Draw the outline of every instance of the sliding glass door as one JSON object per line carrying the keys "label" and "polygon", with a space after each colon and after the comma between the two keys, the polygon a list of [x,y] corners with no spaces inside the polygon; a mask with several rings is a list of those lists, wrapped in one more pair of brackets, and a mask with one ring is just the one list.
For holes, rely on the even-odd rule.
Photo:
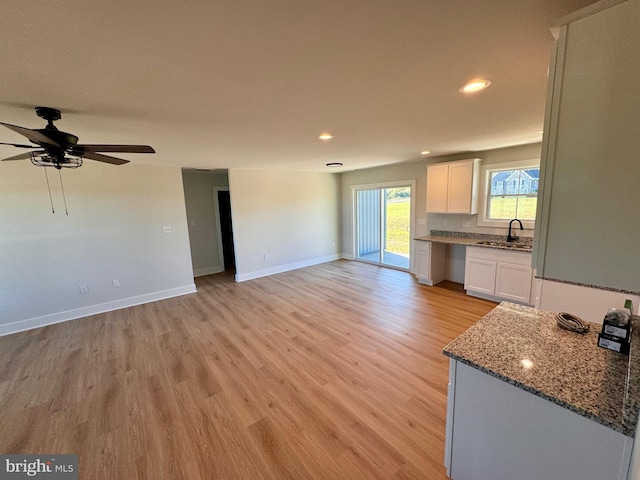
{"label": "sliding glass door", "polygon": [[410,265],[410,251],[411,185],[389,187],[361,188],[355,188],[356,240],[356,259],[408,270]]}

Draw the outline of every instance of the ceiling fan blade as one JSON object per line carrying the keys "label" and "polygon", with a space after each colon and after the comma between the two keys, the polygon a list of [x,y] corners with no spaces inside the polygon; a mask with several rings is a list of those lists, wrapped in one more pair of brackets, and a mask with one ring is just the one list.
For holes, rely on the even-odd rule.
{"label": "ceiling fan blade", "polygon": [[30,157],[31,153],[37,153],[35,154],[44,153],[44,149],[39,151],[22,153],[14,156],[3,159],[2,160],[2,161],[6,161],[19,160],[26,159]]}
{"label": "ceiling fan blade", "polygon": [[147,145],[112,145],[90,144],[83,144],[74,146],[74,150],[88,152],[108,152],[131,153],[156,153],[152,147]]}
{"label": "ceiling fan blade", "polygon": [[84,158],[90,159],[102,162],[116,165],[120,165],[128,163],[130,161],[122,159],[93,152],[86,152],[81,155],[83,159]]}
{"label": "ceiling fan blade", "polygon": [[38,131],[22,127],[0,122],[0,124],[24,136],[32,142],[38,144],[45,144],[60,147],[60,145],[45,135]]}
{"label": "ceiling fan blade", "polygon": [[11,143],[0,142],[0,145],[8,145],[20,148],[32,148],[30,149],[37,148],[33,145],[26,145]]}

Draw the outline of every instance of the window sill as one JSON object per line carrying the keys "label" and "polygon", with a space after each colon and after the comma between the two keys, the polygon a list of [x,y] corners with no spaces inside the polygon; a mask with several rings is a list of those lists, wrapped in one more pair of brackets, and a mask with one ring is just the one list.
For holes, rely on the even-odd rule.
{"label": "window sill", "polygon": [[[482,219],[479,215],[477,221],[477,226],[484,227],[504,228],[507,229],[511,220],[490,220]],[[522,220],[524,230],[534,230],[535,226],[535,221],[528,221]],[[514,222],[512,229],[519,230],[519,224],[516,222]]]}

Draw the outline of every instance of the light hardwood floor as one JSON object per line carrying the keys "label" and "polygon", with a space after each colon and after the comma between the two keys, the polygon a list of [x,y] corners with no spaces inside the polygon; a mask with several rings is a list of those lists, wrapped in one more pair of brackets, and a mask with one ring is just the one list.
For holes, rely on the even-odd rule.
{"label": "light hardwood floor", "polygon": [[466,296],[460,289],[421,286],[407,273],[356,262],[338,261],[241,283],[224,274],[197,278],[198,293],[98,315],[0,338],[0,453],[78,453],[81,480],[182,479],[445,479],[443,460],[448,362],[440,349],[494,307],[495,303]]}

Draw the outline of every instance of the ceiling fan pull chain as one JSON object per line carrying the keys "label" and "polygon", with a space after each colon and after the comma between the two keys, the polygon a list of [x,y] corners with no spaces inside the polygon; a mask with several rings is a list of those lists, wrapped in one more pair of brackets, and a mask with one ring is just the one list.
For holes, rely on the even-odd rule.
{"label": "ceiling fan pull chain", "polygon": [[68,213],[66,199],[63,183],[61,175],[61,169],[58,170],[59,174],[60,181],[64,204],[65,208],[65,212],[68,217]]}
{"label": "ceiling fan pull chain", "polygon": [[52,207],[52,213],[55,214],[54,206],[53,205],[51,193],[49,180],[48,179],[47,168],[44,168],[44,171],[46,179],[48,190],[49,195],[50,199],[51,209]]}

